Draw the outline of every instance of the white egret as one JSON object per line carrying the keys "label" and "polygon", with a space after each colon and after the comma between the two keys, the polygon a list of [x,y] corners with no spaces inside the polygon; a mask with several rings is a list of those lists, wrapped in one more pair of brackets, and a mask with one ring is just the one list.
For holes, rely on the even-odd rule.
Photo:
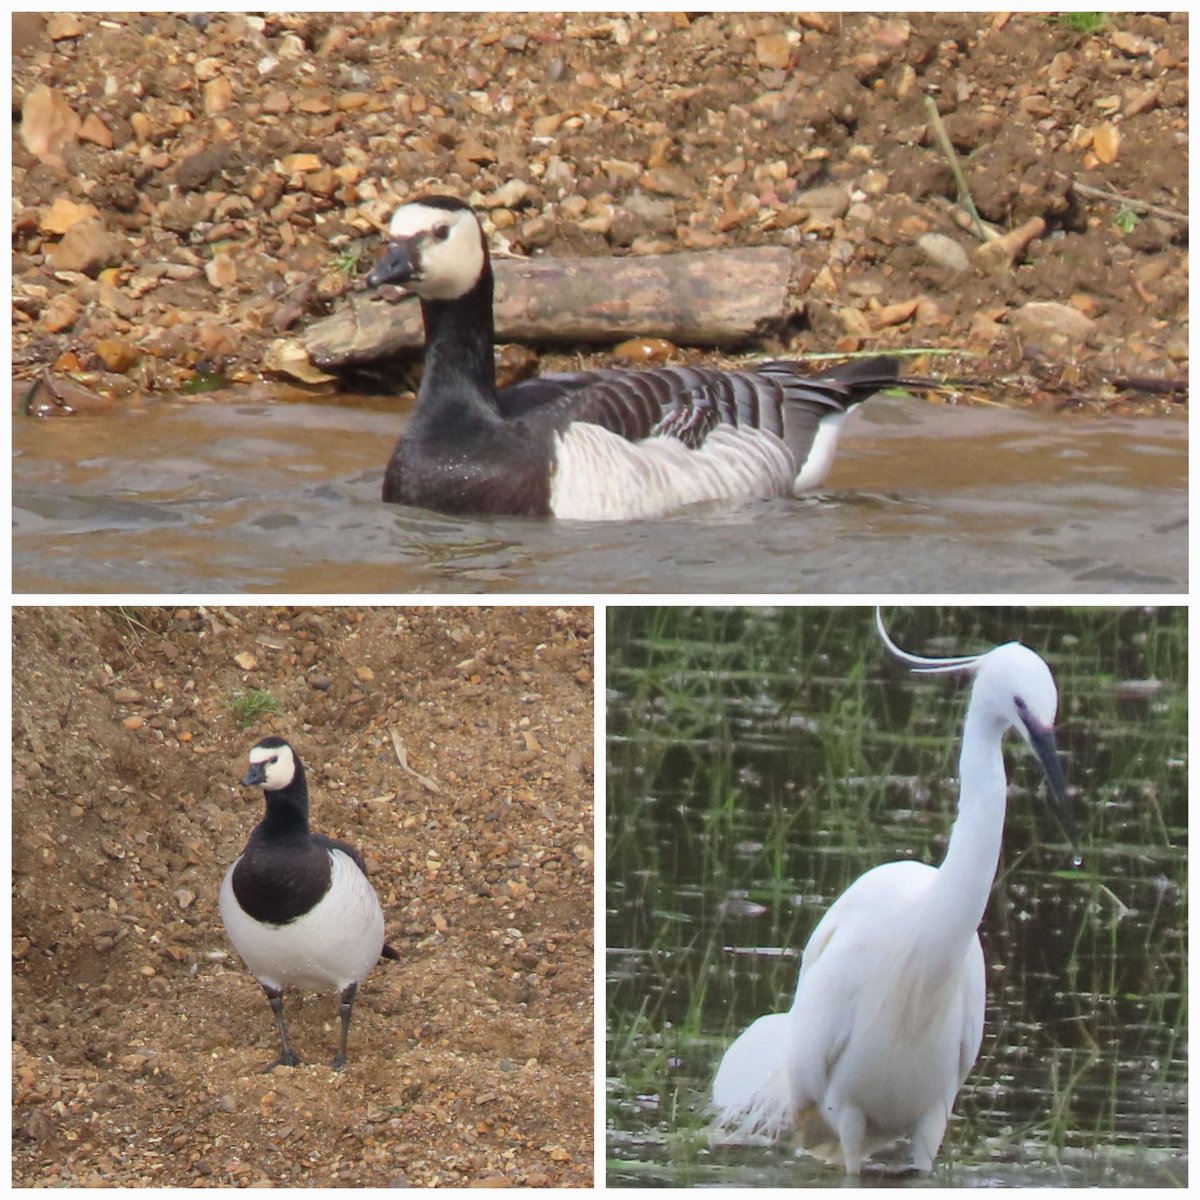
{"label": "white egret", "polygon": [[1036,754],[1048,783],[1048,806],[1074,845],[1076,837],[1052,730],[1058,695],[1049,667],[1035,652],[1014,641],[977,656],[933,660],[903,652],[889,637],[877,610],[876,623],[887,649],[920,672],[968,672],[974,677],[962,733],[958,811],[943,861],[938,868],[913,861],[888,862],[864,873],[839,897],[817,925],[805,947],[792,1009],[757,1019],[726,1051],[712,1085],[717,1124],[733,1131],[734,1139],[779,1139],[791,1135],[814,1156],[858,1175],[864,1158],[904,1137],[911,1139],[913,1169],[923,1174],[932,1169],[956,1096],[978,1056],[984,1024],[986,971],[978,933],[998,864],[1006,806],[1006,780],[1001,741],[1014,728]]}

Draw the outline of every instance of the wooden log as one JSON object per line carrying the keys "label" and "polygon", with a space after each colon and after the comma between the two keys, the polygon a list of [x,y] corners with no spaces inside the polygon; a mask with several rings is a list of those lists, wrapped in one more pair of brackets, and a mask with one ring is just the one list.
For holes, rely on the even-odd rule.
{"label": "wooden log", "polygon": [[[500,259],[495,261],[497,340],[543,345],[611,344],[634,336],[659,336],[681,345],[734,347],[782,333],[803,307],[795,297],[802,290],[802,271],[793,252],[779,247],[758,247],[623,258],[582,258]],[[423,345],[419,306],[411,301],[390,302],[372,292],[352,295],[350,304],[308,328],[303,339],[312,361],[326,369],[369,364]]]}

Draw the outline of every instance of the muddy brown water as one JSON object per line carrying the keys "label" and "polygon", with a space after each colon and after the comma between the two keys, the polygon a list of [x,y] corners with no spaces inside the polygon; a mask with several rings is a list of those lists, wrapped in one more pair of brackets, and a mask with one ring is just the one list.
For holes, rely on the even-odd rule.
{"label": "muddy brown water", "polygon": [[13,589],[21,593],[100,592],[607,592],[1184,592],[1187,588],[1187,447],[1184,421],[1054,417],[1020,411],[932,406],[910,399],[879,398],[848,422],[832,475],[819,496],[746,505],[730,512],[693,511],[660,521],[598,524],[503,518],[457,518],[383,505],[378,499],[382,470],[403,421],[396,414],[333,405],[159,401],[137,412],[47,420],[17,418],[14,425]]}

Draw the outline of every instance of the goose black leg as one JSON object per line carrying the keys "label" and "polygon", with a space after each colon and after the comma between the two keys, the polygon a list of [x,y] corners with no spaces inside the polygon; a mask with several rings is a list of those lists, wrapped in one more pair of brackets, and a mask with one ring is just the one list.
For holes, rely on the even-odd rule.
{"label": "goose black leg", "polygon": [[262,1072],[268,1072],[280,1065],[295,1067],[301,1063],[290,1042],[283,1017],[283,990],[273,988],[263,984],[263,989],[266,994],[276,1021],[281,1040],[281,1054],[275,1061],[262,1068]]}
{"label": "goose black leg", "polygon": [[358,986],[357,982],[352,982],[342,991],[340,1007],[341,1027],[339,1050],[331,1065],[333,1069],[340,1070],[344,1067],[346,1060],[346,1052],[348,1032],[352,1013],[352,1009]]}

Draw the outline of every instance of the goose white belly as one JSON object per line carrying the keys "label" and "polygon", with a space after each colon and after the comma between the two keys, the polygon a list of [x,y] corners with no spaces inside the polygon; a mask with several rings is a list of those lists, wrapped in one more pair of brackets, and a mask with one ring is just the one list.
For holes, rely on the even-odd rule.
{"label": "goose white belly", "polygon": [[330,849],[331,870],[330,889],[312,909],[283,926],[257,922],[242,910],[233,892],[232,878],[237,862],[228,870],[221,888],[219,906],[224,925],[234,948],[261,984],[280,989],[289,986],[317,992],[343,989],[353,982],[362,982],[381,955],[384,939],[384,920],[378,897],[366,876],[346,854]]}
{"label": "goose white belly", "polygon": [[555,467],[551,483],[550,510],[556,517],[587,520],[651,518],[691,505],[720,500],[735,502],[790,494],[796,472],[796,461],[781,438],[764,430],[719,426],[710,433],[701,447],[693,450],[672,436],[657,436],[634,443],[599,426],[579,422],[555,438]]}

